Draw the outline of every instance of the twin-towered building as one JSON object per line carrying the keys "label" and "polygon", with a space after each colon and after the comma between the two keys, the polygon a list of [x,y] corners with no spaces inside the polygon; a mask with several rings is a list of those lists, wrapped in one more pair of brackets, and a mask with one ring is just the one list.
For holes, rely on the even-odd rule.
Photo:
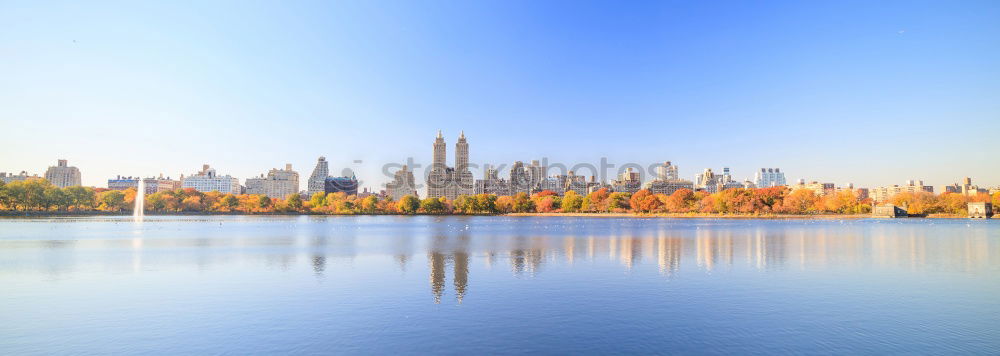
{"label": "twin-towered building", "polygon": [[470,195],[474,193],[474,186],[473,175],[469,168],[469,146],[463,132],[461,133],[455,146],[455,167],[448,167],[446,161],[446,144],[440,130],[433,144],[433,161],[427,179],[427,197],[445,197],[451,201],[462,195]]}

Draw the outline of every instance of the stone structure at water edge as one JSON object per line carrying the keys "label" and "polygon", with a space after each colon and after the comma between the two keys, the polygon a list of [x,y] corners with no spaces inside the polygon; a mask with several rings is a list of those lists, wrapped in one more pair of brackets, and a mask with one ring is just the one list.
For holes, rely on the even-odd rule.
{"label": "stone structure at water edge", "polygon": [[905,207],[902,207],[891,204],[884,204],[880,205],[874,205],[872,208],[872,218],[904,218],[909,216]]}
{"label": "stone structure at water edge", "polygon": [[993,215],[992,204],[988,202],[969,202],[968,205],[968,212],[969,218],[980,219],[990,219]]}

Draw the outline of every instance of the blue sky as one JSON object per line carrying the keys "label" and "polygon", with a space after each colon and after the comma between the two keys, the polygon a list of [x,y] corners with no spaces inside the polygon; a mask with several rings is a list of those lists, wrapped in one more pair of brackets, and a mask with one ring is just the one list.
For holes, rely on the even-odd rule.
{"label": "blue sky", "polygon": [[291,162],[305,179],[320,154],[331,160],[331,171],[353,168],[369,187],[384,182],[381,165],[413,158],[424,165],[430,161],[432,141],[438,129],[445,131],[451,162],[454,141],[461,129],[468,135],[472,162],[496,164],[547,157],[550,162],[597,163],[603,156],[613,163],[674,161],[688,179],[705,168],[731,167],[737,178],[751,177],[758,167],[781,167],[789,177],[873,186],[922,179],[933,185],[954,183],[965,175],[984,185],[1000,185],[997,135],[1000,124],[1000,1],[678,2],[482,1],[360,2],[86,2],[0,1],[0,171],[42,172],[60,157],[81,168],[86,185],[104,186],[113,175],[191,174],[206,163],[242,179]]}

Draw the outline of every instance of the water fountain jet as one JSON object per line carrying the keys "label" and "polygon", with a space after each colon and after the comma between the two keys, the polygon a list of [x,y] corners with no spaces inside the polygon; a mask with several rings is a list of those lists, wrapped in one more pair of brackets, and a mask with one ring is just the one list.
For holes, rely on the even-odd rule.
{"label": "water fountain jet", "polygon": [[141,221],[144,216],[145,184],[143,178],[138,178],[137,190],[134,205],[134,209],[133,216],[135,221]]}

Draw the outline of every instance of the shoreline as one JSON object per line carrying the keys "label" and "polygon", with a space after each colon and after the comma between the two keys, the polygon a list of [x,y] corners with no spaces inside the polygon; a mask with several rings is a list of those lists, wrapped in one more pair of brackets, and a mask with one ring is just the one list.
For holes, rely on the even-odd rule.
{"label": "shoreline", "polygon": [[[289,212],[266,212],[256,213],[234,212],[147,212],[144,216],[314,216],[495,216],[518,217],[563,217],[586,218],[627,218],[648,219],[652,218],[671,219],[810,219],[820,220],[841,219],[862,219],[875,218],[868,214],[778,214],[756,215],[713,214],[695,213],[650,213],[646,214],[638,213],[519,213],[497,214],[336,214]],[[132,216],[132,214],[123,212],[77,211],[30,211],[26,212],[0,211],[0,217],[77,217],[100,216]],[[925,216],[912,216],[907,218],[952,219],[965,219],[969,217],[952,214],[932,214]]]}

